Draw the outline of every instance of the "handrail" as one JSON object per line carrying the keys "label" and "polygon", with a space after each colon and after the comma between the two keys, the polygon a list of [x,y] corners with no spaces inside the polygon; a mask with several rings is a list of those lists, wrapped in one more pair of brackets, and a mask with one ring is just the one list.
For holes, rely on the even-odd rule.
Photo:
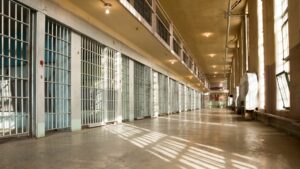
{"label": "handrail", "polygon": [[[162,6],[158,0],[150,0],[152,3],[150,4],[149,0],[127,0],[123,0],[123,5],[124,1],[125,1],[129,4],[146,20],[147,20],[143,14],[138,11],[135,6],[135,1],[145,1],[147,2],[142,2],[147,5],[150,10],[152,14],[154,14],[155,19],[160,22],[160,26],[163,26],[162,29],[166,29],[162,31],[164,32],[158,32],[158,30],[155,31],[167,44],[174,52],[174,40],[176,43],[176,47],[179,51],[175,53],[182,59],[185,57],[181,54],[184,54],[186,58],[187,56],[187,61],[184,61],[188,69],[193,72],[193,75],[197,78],[204,83],[206,83],[206,78],[203,72],[199,71],[201,70],[197,63],[194,59],[196,57],[192,57],[192,53],[189,48],[188,49],[186,44],[187,44],[183,39],[177,28],[173,25],[171,20],[166,12],[162,7]],[[157,29],[158,24],[154,25],[153,24],[154,21],[152,17],[150,25],[155,26],[156,26]],[[168,38],[164,35],[162,34],[167,33]],[[195,69],[196,66],[198,69]]]}

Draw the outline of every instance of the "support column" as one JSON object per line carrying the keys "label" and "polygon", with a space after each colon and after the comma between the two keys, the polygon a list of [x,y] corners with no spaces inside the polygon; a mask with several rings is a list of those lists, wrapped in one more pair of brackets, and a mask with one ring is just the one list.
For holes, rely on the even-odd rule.
{"label": "support column", "polygon": [[173,45],[174,31],[174,27],[173,23],[170,23],[169,30],[170,28],[170,47],[171,51],[173,51],[173,47],[174,43]]}
{"label": "support column", "polygon": [[170,106],[171,108],[170,103],[170,99],[171,101],[170,94],[170,85],[169,87],[170,83],[170,79],[167,75],[167,114],[170,114]]}
{"label": "support column", "polygon": [[33,105],[34,110],[35,110],[33,115],[34,119],[33,124],[33,135],[38,138],[46,136],[45,135],[45,109],[44,80],[44,66],[43,62],[44,64],[45,46],[45,30],[46,16],[42,13],[37,11],[36,16],[36,25],[35,47],[35,51],[36,57],[34,67],[35,77],[34,86],[35,90],[34,95],[34,101]]}
{"label": "support column", "polygon": [[129,121],[134,121],[134,62],[133,60],[129,60]]}
{"label": "support column", "polygon": [[81,130],[81,75],[81,36],[75,32],[71,32],[71,83],[71,131],[74,131]]}
{"label": "support column", "polygon": [[157,25],[156,10],[156,0],[152,0],[152,12],[153,10],[152,17],[152,29],[153,33],[157,32],[156,28],[157,30]]}

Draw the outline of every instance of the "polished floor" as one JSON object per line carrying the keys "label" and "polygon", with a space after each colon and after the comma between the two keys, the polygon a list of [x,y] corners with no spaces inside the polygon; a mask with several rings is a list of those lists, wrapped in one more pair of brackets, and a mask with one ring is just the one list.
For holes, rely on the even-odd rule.
{"label": "polished floor", "polygon": [[87,129],[77,132],[66,132],[53,134],[41,139],[25,139],[6,142],[0,144],[0,169],[96,169],[100,168],[115,169],[154,169],[199,168],[220,169],[227,168],[231,169],[235,168],[240,169],[259,169],[263,168],[274,169],[300,168],[300,140],[283,132],[265,125],[259,122],[243,120],[238,116],[229,111],[223,110],[201,110],[203,111],[188,112],[175,115],[161,117],[153,119],[147,119],[136,121],[133,123],[125,123],[117,125],[112,125],[91,129]]}

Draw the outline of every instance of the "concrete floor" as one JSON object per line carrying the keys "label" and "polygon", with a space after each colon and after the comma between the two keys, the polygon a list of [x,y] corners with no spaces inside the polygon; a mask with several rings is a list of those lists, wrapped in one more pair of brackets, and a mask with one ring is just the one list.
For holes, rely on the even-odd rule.
{"label": "concrete floor", "polygon": [[0,168],[3,169],[76,169],[95,169],[99,168],[116,169],[145,169],[206,168],[230,168],[257,169],[266,168],[271,169],[300,168],[300,140],[275,129],[258,122],[241,120],[238,116],[228,111],[214,110],[201,110],[203,111],[190,112],[151,119],[140,120],[133,123],[129,123],[117,125],[112,125],[75,132],[57,133],[41,139],[28,139],[12,141],[0,144]]}

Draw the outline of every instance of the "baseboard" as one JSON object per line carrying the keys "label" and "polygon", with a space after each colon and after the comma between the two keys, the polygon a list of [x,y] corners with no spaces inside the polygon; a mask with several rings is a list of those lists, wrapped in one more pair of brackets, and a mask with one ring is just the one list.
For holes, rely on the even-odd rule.
{"label": "baseboard", "polygon": [[257,113],[256,111],[255,115],[255,119],[264,123],[271,126],[284,131],[287,132],[287,133],[297,137],[300,138],[300,123],[291,119],[289,119],[282,117],[265,113]]}

